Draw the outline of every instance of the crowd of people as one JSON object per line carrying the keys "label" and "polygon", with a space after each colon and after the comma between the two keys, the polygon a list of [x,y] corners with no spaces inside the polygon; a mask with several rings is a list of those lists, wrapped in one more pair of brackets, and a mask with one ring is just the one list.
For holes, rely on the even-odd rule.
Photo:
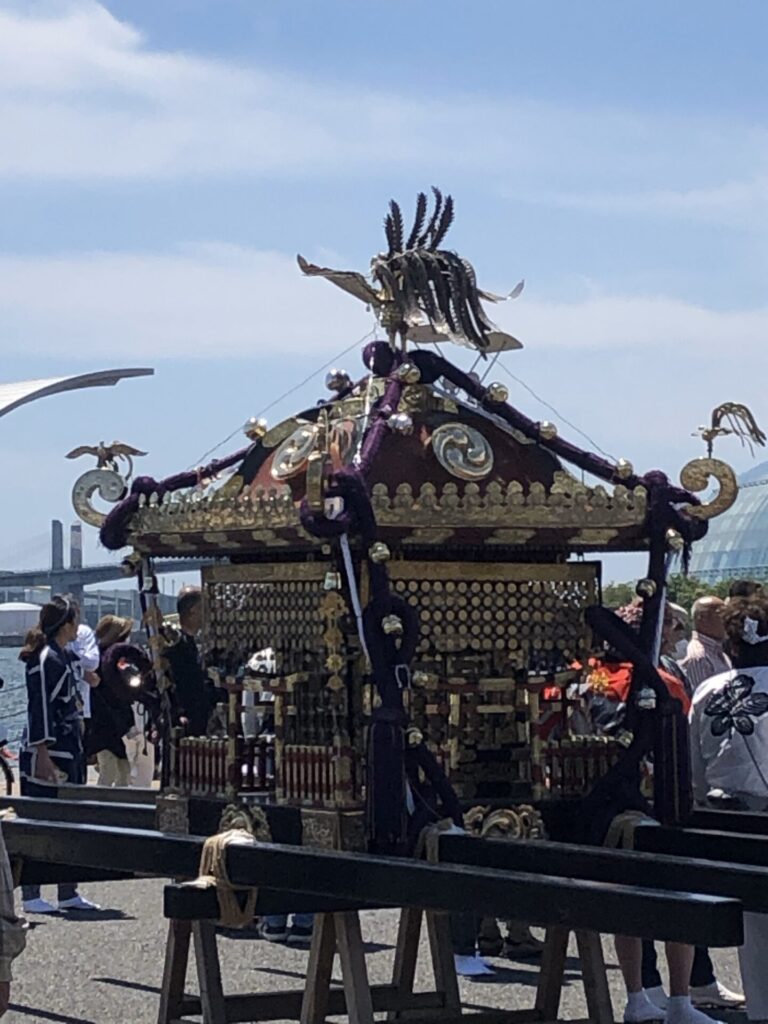
{"label": "crowd of people", "polygon": [[[168,733],[164,726],[183,726],[188,736],[204,736],[216,701],[215,690],[203,670],[197,638],[201,627],[202,593],[199,587],[184,587],[177,601],[179,629],[170,636],[167,659],[173,683],[165,705],[153,684],[151,659],[146,649],[133,641],[134,619],[109,614],[102,617],[94,629],[82,622],[79,603],[69,595],[55,595],[41,609],[38,627],[30,632],[19,656],[25,667],[27,698],[27,724],[22,739],[20,759],[20,785],[22,796],[50,796],[60,784],[86,784],[89,766],[96,770],[96,784],[104,787],[151,786],[157,775],[160,737]],[[79,893],[75,885],[60,885],[56,905],[41,897],[39,887],[23,887],[23,908],[26,914],[49,914],[66,910],[95,911],[101,909]]]}
{"label": "crowd of people", "polygon": [[[739,581],[732,585],[727,600],[705,595],[693,603],[689,626],[686,610],[668,602],[665,608],[658,671],[671,696],[680,701],[689,720],[694,799],[699,806],[723,806],[768,811],[768,718],[760,719],[768,710],[768,597],[757,582]],[[699,1007],[726,1010],[745,1006],[749,1021],[768,1020],[768,988],[761,959],[768,954],[768,934],[763,915],[745,914],[745,941],[739,952],[744,994],[731,991],[716,978],[708,951],[670,942],[666,946],[670,993],[663,988],[653,943],[619,936],[614,941],[627,992],[624,1020],[630,1024],[644,1024],[662,1017],[670,1024],[709,1024],[712,1020]],[[627,692],[627,666],[608,652],[596,671],[601,683],[587,701],[595,704],[602,724],[620,722]],[[616,611],[625,622],[639,628],[641,609],[639,601]],[[613,706],[606,717],[606,703]]]}
{"label": "crowd of people", "polygon": [[[25,665],[28,711],[20,758],[21,794],[46,797],[63,783],[85,784],[89,765],[96,767],[99,786],[151,785],[156,773],[161,720],[158,694],[143,684],[152,676],[148,652],[131,641],[134,621],[114,615],[103,616],[94,630],[81,621],[79,604],[70,596],[54,596],[41,610],[38,628],[30,632],[19,657]],[[768,812],[768,598],[759,583],[741,581],[733,585],[727,601],[710,595],[695,600],[690,613],[671,603],[665,605],[658,671],[670,695],[680,702],[689,719],[695,802]],[[768,922],[765,915],[745,913],[745,941],[739,952],[744,994],[731,991],[717,979],[707,950],[667,943],[669,993],[663,987],[653,943],[617,936],[614,944],[628,994],[623,1020],[632,1024],[664,1019],[669,1024],[713,1024],[700,1007],[727,1010],[745,1005],[749,1021],[768,1021],[768,982],[763,967],[768,948]],[[197,638],[201,627],[202,599],[200,588],[186,587],[178,598],[179,630],[166,654],[174,686],[166,714],[190,736],[205,735],[218,696],[203,669]],[[632,665],[608,649],[586,667],[581,713],[584,730],[609,734],[620,731],[631,684]],[[24,949],[24,922],[15,915],[11,877],[4,846],[0,841],[0,1016],[8,1005],[11,961]],[[22,900],[25,914],[100,910],[72,884],[61,884],[56,905],[42,897],[39,887],[23,886]],[[311,915],[296,915],[290,925],[285,917],[266,918],[261,924],[264,939],[307,945],[312,931]],[[509,955],[537,955],[542,947],[524,924],[512,922],[506,948]],[[464,935],[465,954],[474,954],[474,944],[498,946],[502,937],[481,931]],[[639,600],[616,611],[625,623],[638,629],[643,609]]]}

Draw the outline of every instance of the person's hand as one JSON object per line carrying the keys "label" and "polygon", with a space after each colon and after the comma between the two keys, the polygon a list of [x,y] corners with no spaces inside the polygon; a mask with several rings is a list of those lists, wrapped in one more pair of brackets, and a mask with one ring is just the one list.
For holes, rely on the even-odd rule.
{"label": "person's hand", "polygon": [[0,982],[0,1016],[3,1016],[7,1011],[9,1007],[10,995],[10,982]]}
{"label": "person's hand", "polygon": [[100,683],[100,677],[98,673],[94,671],[84,671],[83,676],[86,682],[92,687],[97,687]]}
{"label": "person's hand", "polygon": [[56,767],[50,756],[47,746],[41,744],[37,746],[37,755],[35,763],[35,770],[34,777],[44,782],[58,784],[58,776]]}

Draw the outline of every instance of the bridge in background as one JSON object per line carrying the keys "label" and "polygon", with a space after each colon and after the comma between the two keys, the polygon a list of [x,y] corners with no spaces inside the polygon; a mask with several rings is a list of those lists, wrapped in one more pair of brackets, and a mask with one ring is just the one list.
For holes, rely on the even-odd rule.
{"label": "bridge in background", "polygon": [[[127,579],[120,562],[87,566],[83,565],[82,527],[77,523],[70,528],[70,564],[66,567],[64,559],[64,537],[63,524],[55,519],[52,523],[51,542],[51,563],[49,567],[16,571],[0,571],[0,590],[19,588],[50,587],[53,593],[69,593],[81,598],[84,587],[106,582]],[[178,574],[198,570],[204,565],[210,563],[210,559],[182,558],[159,560],[154,563],[156,574]]]}

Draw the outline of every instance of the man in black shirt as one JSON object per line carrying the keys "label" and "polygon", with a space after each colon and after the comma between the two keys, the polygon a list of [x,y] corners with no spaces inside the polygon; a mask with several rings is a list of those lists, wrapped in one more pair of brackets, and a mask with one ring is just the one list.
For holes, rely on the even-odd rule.
{"label": "man in black shirt", "polygon": [[205,736],[209,717],[214,705],[213,689],[203,670],[197,637],[202,626],[202,593],[199,587],[188,586],[182,589],[177,600],[177,609],[181,633],[178,642],[166,650],[166,654],[174,687],[174,717],[177,723],[185,725],[187,736]]}

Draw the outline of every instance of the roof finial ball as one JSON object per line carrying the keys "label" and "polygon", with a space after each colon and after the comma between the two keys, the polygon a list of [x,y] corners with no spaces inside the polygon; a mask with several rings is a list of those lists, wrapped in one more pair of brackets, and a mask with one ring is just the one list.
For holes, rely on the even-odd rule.
{"label": "roof finial ball", "polygon": [[508,388],[503,384],[499,382],[493,382],[488,386],[486,394],[489,401],[495,404],[502,404],[508,401],[509,393]]}
{"label": "roof finial ball", "polygon": [[325,381],[325,385],[328,390],[338,393],[344,391],[352,385],[352,380],[349,374],[345,370],[338,368],[333,368],[326,374]]}
{"label": "roof finial ball", "polygon": [[539,428],[539,436],[542,440],[549,441],[554,440],[558,435],[558,431],[557,427],[554,423],[545,420],[540,423]]}
{"label": "roof finial ball", "polygon": [[268,426],[267,420],[263,418],[250,417],[244,425],[243,429],[244,433],[249,440],[255,441],[259,441],[264,437],[267,432]]}

